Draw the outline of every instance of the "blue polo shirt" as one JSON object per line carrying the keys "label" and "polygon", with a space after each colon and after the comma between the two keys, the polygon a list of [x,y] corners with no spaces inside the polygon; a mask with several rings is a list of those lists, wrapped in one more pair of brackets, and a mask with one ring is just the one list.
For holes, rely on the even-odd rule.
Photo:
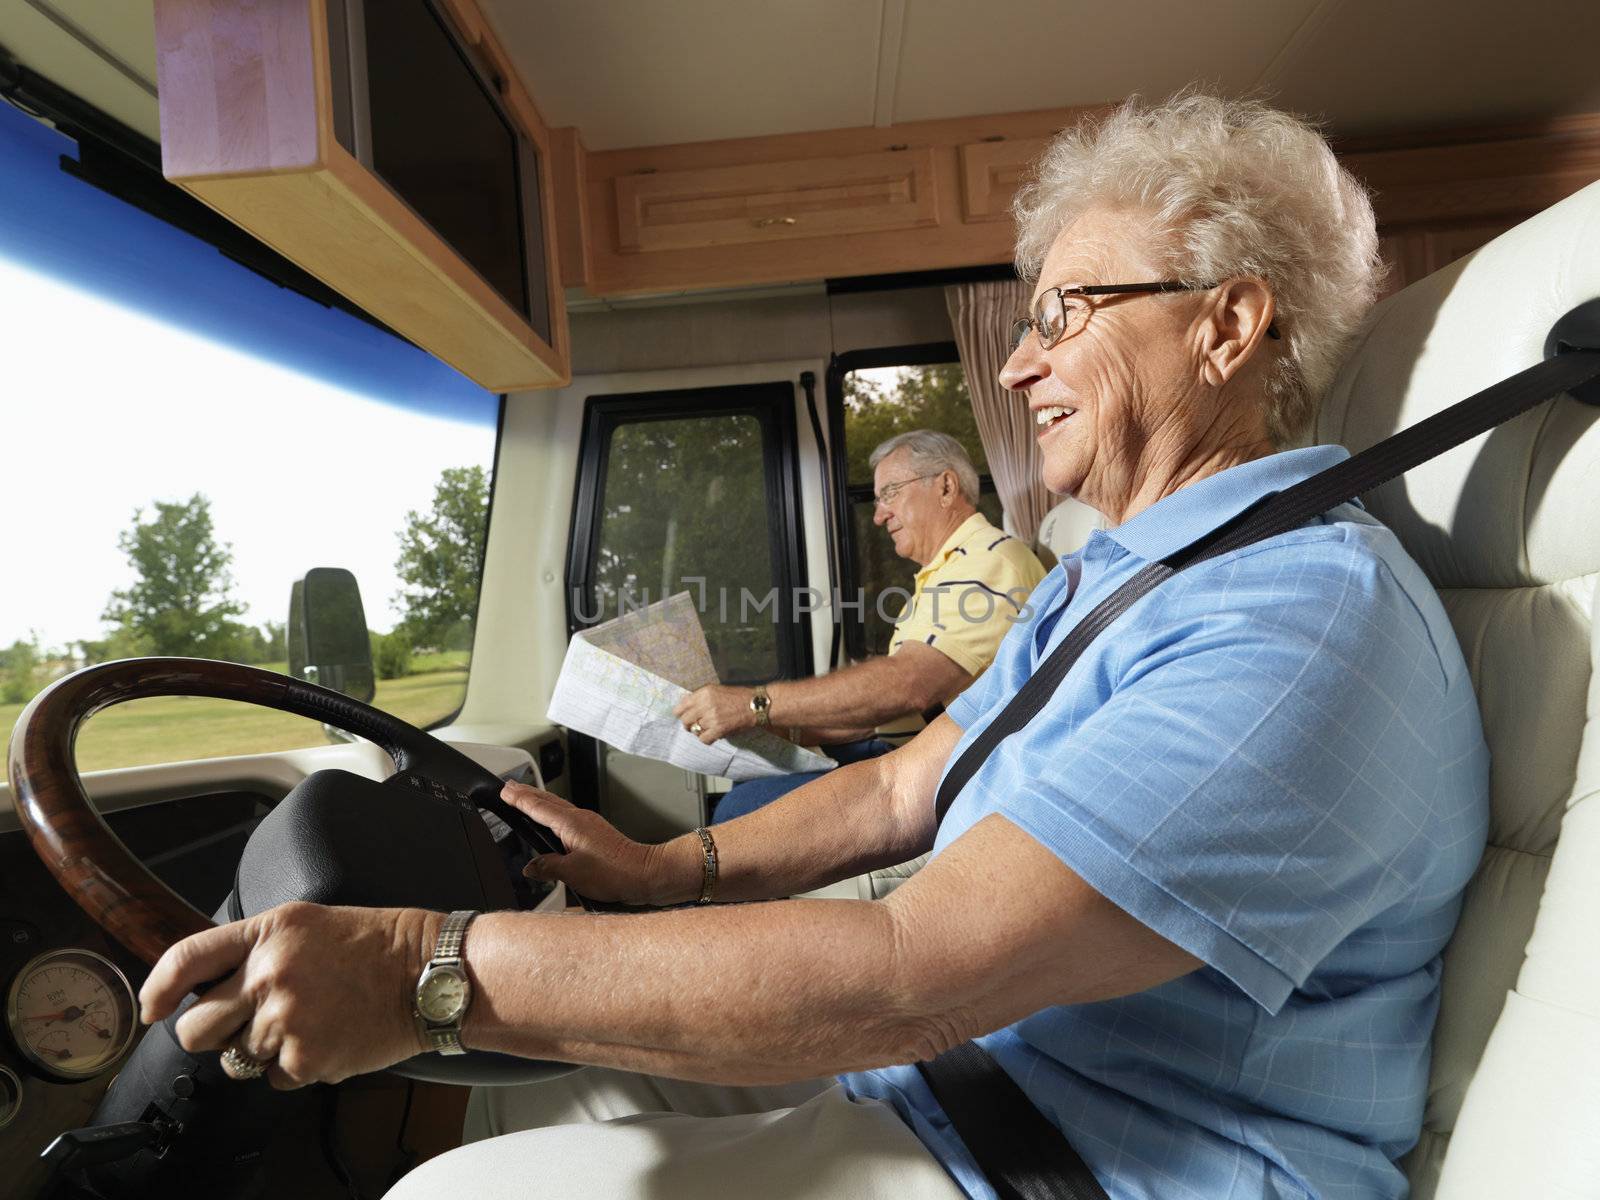
{"label": "blue polo shirt", "polygon": [[[1002,742],[951,807],[937,834],[936,854],[984,816],[998,812],[1040,842],[1104,896],[1206,964],[1182,978],[1118,1000],[1045,1009],[980,1041],[1070,1140],[1114,1200],[1402,1197],[1407,1186],[1396,1162],[1420,1133],[1443,950],[1486,839],[1488,757],[1468,672],[1437,594],[1388,529],[1350,503],[1298,529],[1182,572],[1137,603],[1092,644],[1032,724]],[[1164,557],[1252,504],[1348,457],[1340,447],[1318,446],[1261,458],[1186,486],[1061,562],[1039,586],[987,672],[947,710],[963,731],[952,764],[1080,618],[1148,562]],[[972,1197],[994,1196],[913,1066],[846,1075],[851,1092],[891,1102]]]}

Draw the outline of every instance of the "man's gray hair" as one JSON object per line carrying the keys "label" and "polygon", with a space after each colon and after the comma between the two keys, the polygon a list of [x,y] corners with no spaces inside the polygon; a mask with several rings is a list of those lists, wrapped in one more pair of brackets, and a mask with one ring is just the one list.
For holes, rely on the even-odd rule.
{"label": "man's gray hair", "polygon": [[[1307,121],[1251,100],[1230,100],[1185,91],[1153,108],[1131,99],[1102,120],[1065,129],[1051,142],[1013,204],[1019,230],[1015,259],[1020,276],[1034,282],[1057,235],[1091,207],[1131,207],[1151,214],[1159,240],[1152,249],[1159,267],[1186,284],[1210,284],[1246,275],[1263,278],[1272,290],[1283,351],[1267,381],[1267,431],[1279,448],[1294,443],[1310,430],[1319,404],[1382,280],[1374,215],[1366,190],[1336,159],[1323,137]],[[1056,283],[1144,282],[1140,280],[1069,280]]]}
{"label": "man's gray hair", "polygon": [[977,473],[964,447],[953,436],[933,430],[911,430],[887,439],[873,450],[868,464],[874,470],[888,456],[903,448],[907,450],[909,463],[917,475],[930,475],[948,470],[955,472],[961,494],[976,508],[979,497],[979,481]]}

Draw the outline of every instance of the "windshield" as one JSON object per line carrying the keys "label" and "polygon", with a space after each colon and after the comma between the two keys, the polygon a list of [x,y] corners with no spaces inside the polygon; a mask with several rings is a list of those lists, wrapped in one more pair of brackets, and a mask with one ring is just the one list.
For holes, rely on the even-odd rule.
{"label": "windshield", "polygon": [[[0,589],[0,736],[7,739],[24,703],[56,677],[89,663],[145,654],[209,657],[286,670],[285,626],[292,583],[314,567],[347,567],[360,585],[379,678],[375,704],[417,725],[435,724],[457,711],[465,690],[501,399],[382,329],[279,286],[184,232],[72,176],[76,144],[6,104],[0,106],[0,324],[6,344],[0,423],[0,477],[6,482],[8,578]],[[315,722],[223,701],[162,697],[121,706],[89,721],[77,744],[80,770],[323,744],[327,738]]]}

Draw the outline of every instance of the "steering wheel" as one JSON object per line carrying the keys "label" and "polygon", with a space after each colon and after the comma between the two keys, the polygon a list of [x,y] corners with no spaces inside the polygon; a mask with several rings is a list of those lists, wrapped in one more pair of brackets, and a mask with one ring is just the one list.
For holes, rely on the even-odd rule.
{"label": "steering wheel", "polygon": [[[517,908],[518,889],[477,809],[492,811],[537,853],[562,851],[557,836],[500,799],[501,780],[457,750],[393,716],[336,692],[265,670],[219,661],[177,658],[141,658],[86,667],[51,684],[24,709],[10,742],[10,775],[16,810],[35,852],[70,897],[111,936],[150,966],[175,942],[212,926],[213,921],[166,886],[126,848],[93,807],[76,768],[73,744],[83,721],[111,705],[146,696],[191,696],[236,700],[304,716],[372,741],[392,757],[398,771],[381,785],[338,770],[317,772],[298,785],[253,832],[230,898],[218,915],[238,918],[289,899],[428,907]],[[422,1055],[390,1069],[413,1078],[461,1084],[522,1083],[570,1071],[572,1066],[471,1050],[460,1056]]]}

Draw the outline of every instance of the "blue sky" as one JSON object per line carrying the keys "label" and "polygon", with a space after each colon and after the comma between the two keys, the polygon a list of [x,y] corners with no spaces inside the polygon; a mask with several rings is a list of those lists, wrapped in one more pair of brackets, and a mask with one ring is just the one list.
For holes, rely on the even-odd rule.
{"label": "blue sky", "polygon": [[0,257],[191,331],[349,390],[432,415],[494,423],[497,410],[491,395],[433,356],[345,313],[316,304],[232,262],[210,246],[59,170],[60,155],[76,156],[76,143],[5,103],[0,105]]}

